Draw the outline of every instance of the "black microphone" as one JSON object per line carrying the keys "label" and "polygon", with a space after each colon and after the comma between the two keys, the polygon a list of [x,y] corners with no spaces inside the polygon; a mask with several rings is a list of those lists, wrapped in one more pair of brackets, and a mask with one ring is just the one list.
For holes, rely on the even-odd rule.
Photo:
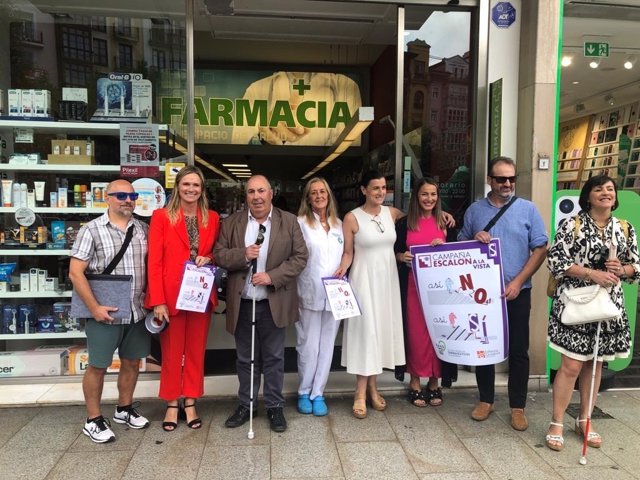
{"label": "black microphone", "polygon": [[[261,224],[259,228],[258,234],[255,243],[255,245],[261,245],[264,241],[264,232],[266,231],[266,227],[265,226]],[[257,258],[256,258],[251,261],[252,270],[252,274],[258,273],[257,272]]]}

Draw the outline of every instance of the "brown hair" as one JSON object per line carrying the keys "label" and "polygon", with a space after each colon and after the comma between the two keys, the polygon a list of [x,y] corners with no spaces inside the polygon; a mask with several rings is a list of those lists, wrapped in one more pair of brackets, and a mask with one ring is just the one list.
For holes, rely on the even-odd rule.
{"label": "brown hair", "polygon": [[166,209],[169,220],[172,225],[176,224],[180,218],[181,214],[180,207],[180,197],[178,191],[179,186],[184,177],[190,174],[194,174],[199,177],[201,184],[201,195],[197,203],[198,203],[197,207],[202,217],[202,225],[206,227],[208,223],[208,213],[209,209],[208,200],[206,195],[204,175],[198,167],[194,166],[184,166],[178,173],[175,180],[175,185]]}
{"label": "brown hair", "polygon": [[429,176],[416,181],[413,190],[409,205],[407,220],[407,228],[414,231],[418,230],[419,220],[422,216],[420,204],[419,193],[421,187],[427,184],[430,185],[435,186],[437,195],[437,201],[432,213],[440,230],[445,231],[446,227],[442,212],[439,188],[437,181]]}

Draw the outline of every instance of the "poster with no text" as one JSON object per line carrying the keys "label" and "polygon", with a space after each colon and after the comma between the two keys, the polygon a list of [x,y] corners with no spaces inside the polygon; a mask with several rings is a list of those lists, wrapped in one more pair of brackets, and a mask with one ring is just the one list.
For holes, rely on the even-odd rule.
{"label": "poster with no text", "polygon": [[487,244],[476,241],[455,242],[433,247],[425,245],[410,247],[413,256],[412,269],[429,334],[435,350],[441,360],[453,363],[472,366],[496,364],[508,358],[508,324],[501,259],[499,239],[493,239]]}

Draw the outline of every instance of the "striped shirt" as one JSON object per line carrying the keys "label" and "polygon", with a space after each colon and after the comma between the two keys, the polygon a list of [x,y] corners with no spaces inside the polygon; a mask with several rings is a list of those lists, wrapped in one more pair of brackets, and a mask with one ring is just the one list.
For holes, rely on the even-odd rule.
{"label": "striped shirt", "polygon": [[[102,273],[116,255],[124,242],[126,231],[121,230],[109,221],[108,211],[103,215],[85,224],[79,231],[70,255],[75,258],[88,263],[86,273],[91,274]],[[146,268],[148,225],[132,217],[127,226],[135,225],[132,239],[121,260],[112,273],[116,275],[132,275],[133,279],[131,295],[131,301],[134,323],[144,319],[147,311],[143,308],[146,285]],[[123,319],[122,323],[130,323]]]}

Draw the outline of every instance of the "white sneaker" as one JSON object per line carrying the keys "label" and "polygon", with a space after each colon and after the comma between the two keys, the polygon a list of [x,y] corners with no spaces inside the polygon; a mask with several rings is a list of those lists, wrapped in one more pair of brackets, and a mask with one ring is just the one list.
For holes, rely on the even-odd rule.
{"label": "white sneaker", "polygon": [[100,416],[90,420],[88,418],[83,429],[83,433],[89,437],[93,442],[100,443],[107,443],[115,440],[115,436],[112,430],[111,431],[109,421],[102,416]]}
{"label": "white sneaker", "polygon": [[134,429],[142,429],[148,427],[150,423],[144,416],[140,415],[136,409],[141,403],[136,401],[133,405],[125,406],[122,411],[118,411],[118,407],[116,407],[113,418],[113,421],[120,424],[125,424]]}

